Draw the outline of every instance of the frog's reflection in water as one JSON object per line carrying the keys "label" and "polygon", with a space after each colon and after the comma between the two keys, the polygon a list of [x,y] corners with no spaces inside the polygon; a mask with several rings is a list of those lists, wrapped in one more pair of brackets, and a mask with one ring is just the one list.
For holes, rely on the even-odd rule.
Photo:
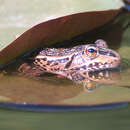
{"label": "frog's reflection in water", "polygon": [[119,82],[121,79],[120,74],[120,70],[116,69],[114,70],[106,70],[94,72],[88,72],[86,75],[85,79],[76,81],[76,83],[82,84],[82,85],[84,89],[84,91],[90,92],[91,91],[96,90],[94,89],[102,87],[104,86],[111,85],[119,83]]}

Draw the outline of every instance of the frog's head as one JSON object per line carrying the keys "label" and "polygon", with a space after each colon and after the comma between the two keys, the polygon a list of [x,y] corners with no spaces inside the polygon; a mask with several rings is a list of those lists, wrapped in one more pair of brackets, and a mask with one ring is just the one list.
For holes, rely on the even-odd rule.
{"label": "frog's head", "polygon": [[94,70],[94,71],[98,70],[102,70],[106,69],[115,68],[118,66],[119,66],[121,59],[121,58],[118,53],[113,50],[109,49],[108,48],[108,47],[105,41],[101,40],[98,40],[94,43],[96,44],[92,44],[91,46],[91,44],[86,46],[84,52],[85,55],[83,56],[87,57],[84,59],[88,59],[86,61],[88,70]]}

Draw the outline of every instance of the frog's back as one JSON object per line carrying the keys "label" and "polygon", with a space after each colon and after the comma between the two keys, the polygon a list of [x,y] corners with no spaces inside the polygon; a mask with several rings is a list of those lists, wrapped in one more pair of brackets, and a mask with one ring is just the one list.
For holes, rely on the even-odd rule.
{"label": "frog's back", "polygon": [[43,70],[47,72],[56,73],[65,73],[66,70],[69,70],[70,65],[71,66],[75,56],[75,55],[79,54],[78,55],[82,53],[84,46],[85,45],[79,45],[81,46],[76,46],[72,48],[68,48],[64,49],[60,48],[61,49],[51,48],[46,48],[41,51],[35,58],[34,64]]}
{"label": "frog's back", "polygon": [[58,49],[54,48],[44,48],[39,54],[39,56],[49,56],[54,57],[52,56],[57,57],[63,56],[61,57],[66,56],[68,56],[73,55],[73,54],[83,50],[84,46],[85,45],[79,45],[81,46],[76,46],[72,48],[68,48],[64,49],[62,48]]}

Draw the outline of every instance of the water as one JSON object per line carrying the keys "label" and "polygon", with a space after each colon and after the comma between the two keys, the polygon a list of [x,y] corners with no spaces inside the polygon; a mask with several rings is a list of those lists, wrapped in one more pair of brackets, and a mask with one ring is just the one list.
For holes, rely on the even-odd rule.
{"label": "water", "polygon": [[27,130],[29,129],[34,130],[38,128],[39,130],[46,129],[60,129],[67,130],[65,129],[72,130],[78,130],[82,128],[84,130],[88,129],[91,130],[103,129],[107,130],[111,129],[118,130],[123,130],[121,129],[129,130],[130,126],[129,120],[130,118],[130,105],[127,105],[129,106],[120,109],[106,110],[99,111],[79,112],[58,113],[45,113],[25,112],[13,111],[5,110],[1,109],[0,112],[0,128],[8,130],[9,129],[18,130],[16,129],[24,130],[22,129]]}

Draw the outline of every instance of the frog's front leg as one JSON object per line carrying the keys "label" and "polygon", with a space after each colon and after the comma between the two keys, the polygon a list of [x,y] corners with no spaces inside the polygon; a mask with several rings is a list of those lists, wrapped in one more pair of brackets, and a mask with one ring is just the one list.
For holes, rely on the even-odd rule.
{"label": "frog's front leg", "polygon": [[84,72],[80,71],[82,72],[78,71],[73,71],[69,73],[68,78],[77,83],[79,83],[83,85],[83,87],[84,91],[89,92],[93,91],[96,87],[96,84],[95,84],[89,79],[88,72]]}
{"label": "frog's front leg", "polygon": [[68,78],[75,82],[80,82],[86,79],[86,77],[79,72],[77,71],[70,71],[67,76],[67,78]]}

